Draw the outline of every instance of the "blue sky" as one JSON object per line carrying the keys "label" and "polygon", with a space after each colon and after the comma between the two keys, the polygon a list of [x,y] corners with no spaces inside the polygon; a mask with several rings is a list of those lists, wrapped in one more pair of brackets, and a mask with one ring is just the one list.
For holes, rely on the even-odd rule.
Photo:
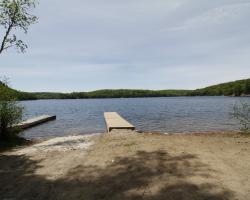
{"label": "blue sky", "polygon": [[[10,79],[12,87],[26,91],[88,91],[106,88],[187,89],[199,88],[217,83],[250,77],[250,0],[124,0],[73,0],[69,1],[61,0],[41,0],[34,12],[39,18],[39,22],[30,28],[28,35],[19,34],[29,46],[26,54],[19,54],[12,50],[5,52],[0,58],[0,76],[6,76]],[[0,35],[4,31],[0,29]]]}

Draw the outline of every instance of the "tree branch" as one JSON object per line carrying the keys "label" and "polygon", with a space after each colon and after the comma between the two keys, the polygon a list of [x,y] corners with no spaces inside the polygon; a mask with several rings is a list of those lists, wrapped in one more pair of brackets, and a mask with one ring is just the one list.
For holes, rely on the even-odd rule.
{"label": "tree branch", "polygon": [[29,26],[37,21],[37,17],[33,15],[32,15],[28,12],[30,9],[35,7],[35,1],[37,0],[3,0],[3,2],[0,0],[0,15],[1,17],[0,22],[0,26],[3,26],[5,31],[6,31],[1,39],[0,44],[0,55],[7,49],[15,45],[18,50],[20,49],[22,53],[28,47],[22,41],[17,39],[15,34],[11,35],[14,28],[15,29],[20,29],[26,33],[27,33],[28,29]]}

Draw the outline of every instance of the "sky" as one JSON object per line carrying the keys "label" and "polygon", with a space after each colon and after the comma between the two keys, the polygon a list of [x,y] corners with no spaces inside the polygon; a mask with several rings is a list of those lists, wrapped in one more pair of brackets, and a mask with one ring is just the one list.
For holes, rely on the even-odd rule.
{"label": "sky", "polygon": [[[14,48],[0,55],[0,76],[8,77],[12,87],[24,91],[52,91],[56,92],[89,91],[100,89],[134,88],[139,89],[195,89],[219,83],[241,79],[250,78],[250,0],[104,0],[40,0],[39,5],[31,12],[39,17],[39,22],[31,26],[27,35],[22,34],[18,32],[18,36],[24,40],[29,46],[25,54],[17,53]],[[4,29],[0,28],[0,39]]]}

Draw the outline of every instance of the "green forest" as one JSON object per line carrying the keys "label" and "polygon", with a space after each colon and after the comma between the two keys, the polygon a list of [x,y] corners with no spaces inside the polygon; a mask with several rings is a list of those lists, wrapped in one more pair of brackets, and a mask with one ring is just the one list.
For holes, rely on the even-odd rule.
{"label": "green forest", "polygon": [[244,80],[240,80],[232,82],[225,83],[212,86],[201,89],[193,90],[195,91],[190,92],[190,95],[195,96],[241,96],[250,95],[250,79],[246,79]]}
{"label": "green forest", "polygon": [[18,91],[9,87],[4,83],[3,84],[0,80],[0,101],[2,96],[1,94],[6,94],[6,91],[10,97],[11,95],[12,97],[17,99],[18,100],[35,100],[38,98],[32,93]]}
{"label": "green forest", "polygon": [[148,97],[165,97],[188,96],[245,96],[250,95],[250,79],[246,79],[244,80],[240,80],[216,85],[200,89],[192,90],[150,90],[128,89],[118,89],[114,90],[110,89],[100,90],[89,92],[82,92],[64,93],[42,92],[37,92],[33,93],[18,91],[14,89],[8,87],[7,85],[0,82],[0,92],[4,90],[8,90],[12,95],[16,97],[17,100],[26,100],[49,99],[79,99],[102,98],[125,98]]}

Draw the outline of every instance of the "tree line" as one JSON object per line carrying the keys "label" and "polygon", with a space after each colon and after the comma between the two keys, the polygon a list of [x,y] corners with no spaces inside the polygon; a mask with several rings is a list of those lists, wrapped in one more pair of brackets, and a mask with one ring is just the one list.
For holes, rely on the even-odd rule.
{"label": "tree line", "polygon": [[202,89],[198,89],[191,92],[190,93],[191,96],[241,96],[250,95],[250,79],[246,79],[244,80],[240,80],[232,82],[225,83],[208,87]]}
{"label": "tree line", "polygon": [[126,98],[149,97],[167,97],[190,96],[241,96],[250,95],[250,78],[245,80],[241,80],[212,86],[201,89],[193,90],[150,90],[128,89],[120,89],[114,90],[110,89],[100,90],[89,92],[80,92],[64,93],[42,92],[31,93],[18,91],[8,87],[8,86],[0,82],[0,90],[7,87],[12,96],[15,96],[17,100],[26,100],[49,99],[81,99],[104,98]]}

